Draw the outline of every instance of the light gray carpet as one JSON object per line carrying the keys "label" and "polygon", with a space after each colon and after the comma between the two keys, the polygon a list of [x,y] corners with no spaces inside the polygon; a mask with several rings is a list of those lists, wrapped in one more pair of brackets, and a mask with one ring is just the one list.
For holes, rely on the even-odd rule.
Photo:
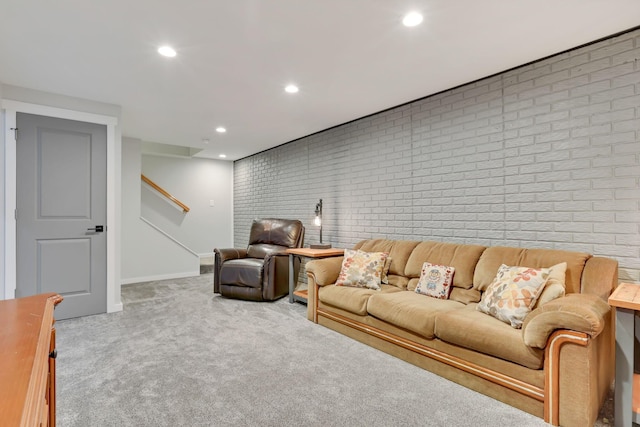
{"label": "light gray carpet", "polygon": [[286,297],[274,303],[257,303],[226,299],[211,293],[212,274],[205,274],[195,278],[130,285],[122,287],[124,312],[61,321],[57,323],[58,426],[100,426],[503,426],[547,426],[542,420],[463,387],[306,320],[306,306],[288,303]]}

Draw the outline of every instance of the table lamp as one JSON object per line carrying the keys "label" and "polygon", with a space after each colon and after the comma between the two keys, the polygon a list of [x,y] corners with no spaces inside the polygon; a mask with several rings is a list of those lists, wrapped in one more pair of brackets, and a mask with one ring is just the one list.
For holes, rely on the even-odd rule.
{"label": "table lamp", "polygon": [[322,244],[322,205],[323,207],[322,199],[319,199],[319,201],[316,205],[315,210],[315,215],[314,224],[319,227],[319,234],[320,244],[311,244],[310,247],[312,249],[327,249],[331,248],[331,244]]}

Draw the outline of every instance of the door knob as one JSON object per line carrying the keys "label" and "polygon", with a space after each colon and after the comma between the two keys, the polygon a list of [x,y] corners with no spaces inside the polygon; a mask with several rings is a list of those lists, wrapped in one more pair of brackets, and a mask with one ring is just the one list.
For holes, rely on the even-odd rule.
{"label": "door knob", "polygon": [[103,232],[104,230],[104,226],[102,225],[96,225],[96,226],[92,228],[88,228],[87,231],[99,232]]}

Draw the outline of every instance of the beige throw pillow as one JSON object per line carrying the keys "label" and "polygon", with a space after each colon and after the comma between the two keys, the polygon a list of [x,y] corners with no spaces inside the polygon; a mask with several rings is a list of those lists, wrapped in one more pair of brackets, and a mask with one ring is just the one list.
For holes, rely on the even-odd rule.
{"label": "beige throw pillow", "polygon": [[383,269],[381,281],[382,284],[389,284],[388,279],[388,274],[390,267],[392,259],[389,255],[385,261],[385,263]]}
{"label": "beige throw pillow", "polygon": [[567,263],[563,262],[550,267],[550,274],[542,292],[539,296],[533,308],[534,309],[543,305],[548,302],[563,296],[565,295],[565,283]]}

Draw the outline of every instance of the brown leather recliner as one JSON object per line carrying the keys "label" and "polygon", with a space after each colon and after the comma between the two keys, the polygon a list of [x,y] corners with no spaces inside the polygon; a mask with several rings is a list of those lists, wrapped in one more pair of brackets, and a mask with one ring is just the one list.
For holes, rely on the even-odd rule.
{"label": "brown leather recliner", "polygon": [[[288,294],[289,266],[289,257],[284,251],[289,248],[298,248],[303,246],[305,230],[300,220],[268,219],[255,219],[252,224],[249,241],[247,249],[215,249],[214,292],[226,297],[257,301],[272,301]],[[298,257],[294,257],[294,277],[298,276],[300,264]]]}

